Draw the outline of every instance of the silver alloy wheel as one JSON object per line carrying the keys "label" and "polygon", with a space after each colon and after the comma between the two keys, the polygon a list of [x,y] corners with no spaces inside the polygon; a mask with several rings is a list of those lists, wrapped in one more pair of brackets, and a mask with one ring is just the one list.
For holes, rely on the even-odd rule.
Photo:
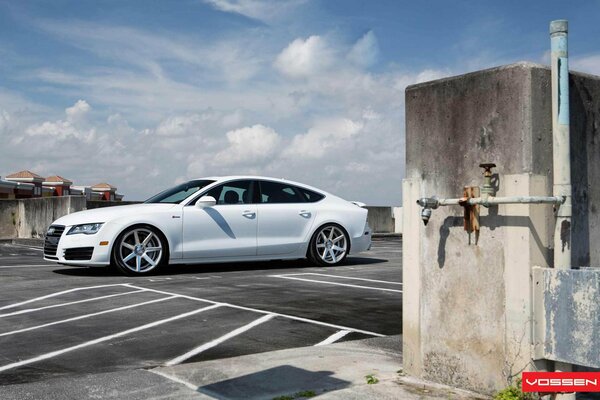
{"label": "silver alloy wheel", "polygon": [[160,238],[155,233],[148,229],[144,228],[136,228],[126,233],[121,240],[119,244],[119,255],[121,263],[130,270],[137,273],[144,272],[148,272],[156,267],[160,263],[163,252]]}
{"label": "silver alloy wheel", "polygon": [[325,227],[318,233],[316,241],[316,251],[322,261],[328,264],[335,264],[342,260],[346,253],[348,244],[346,236],[342,230],[335,226],[330,225]]}

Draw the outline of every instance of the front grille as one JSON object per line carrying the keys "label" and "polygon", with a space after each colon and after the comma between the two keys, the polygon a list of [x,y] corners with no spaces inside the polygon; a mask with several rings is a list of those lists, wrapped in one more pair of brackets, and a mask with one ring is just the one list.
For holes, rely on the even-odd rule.
{"label": "front grille", "polygon": [[94,248],[92,247],[79,247],[77,248],[70,248],[64,250],[64,256],[65,260],[91,260]]}
{"label": "front grille", "polygon": [[49,227],[49,228],[46,234],[44,244],[44,255],[50,258],[55,258],[59,241],[65,229],[65,226],[57,225],[53,225]]}

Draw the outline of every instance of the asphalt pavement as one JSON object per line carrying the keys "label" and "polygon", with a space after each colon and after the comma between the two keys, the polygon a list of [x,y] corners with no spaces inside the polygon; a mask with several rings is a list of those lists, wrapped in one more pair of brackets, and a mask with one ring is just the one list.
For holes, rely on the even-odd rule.
{"label": "asphalt pavement", "polygon": [[144,370],[163,366],[174,367],[187,364],[302,347],[320,346],[360,339],[377,338],[400,334],[402,317],[401,242],[398,237],[375,239],[372,250],[349,258],[344,266],[326,268],[315,267],[300,261],[173,266],[152,277],[125,277],[105,268],[80,268],[55,265],[42,260],[40,249],[25,243],[0,243],[0,398],[36,398],[19,396],[25,388],[97,376],[123,377],[125,370],[133,383]]}

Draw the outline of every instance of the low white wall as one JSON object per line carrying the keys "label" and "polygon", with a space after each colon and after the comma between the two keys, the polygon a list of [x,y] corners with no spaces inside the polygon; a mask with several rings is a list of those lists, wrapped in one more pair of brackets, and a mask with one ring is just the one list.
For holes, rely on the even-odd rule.
{"label": "low white wall", "polygon": [[403,233],[403,208],[401,207],[393,207],[393,212],[392,212],[394,220],[394,233],[401,234]]}

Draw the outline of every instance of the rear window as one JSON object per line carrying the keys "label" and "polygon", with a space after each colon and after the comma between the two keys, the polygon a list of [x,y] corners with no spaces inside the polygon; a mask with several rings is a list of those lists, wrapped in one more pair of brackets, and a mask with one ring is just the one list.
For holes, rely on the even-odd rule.
{"label": "rear window", "polygon": [[266,181],[260,181],[260,203],[304,203],[308,202],[312,203],[317,202],[324,198],[325,196],[316,192],[285,183]]}
{"label": "rear window", "polygon": [[297,188],[297,189],[306,200],[306,202],[310,202],[312,203],[317,202],[323,199],[325,196],[316,192],[307,189],[301,188]]}
{"label": "rear window", "polygon": [[260,181],[261,203],[304,203],[306,200],[296,187],[288,184],[268,181]]}

